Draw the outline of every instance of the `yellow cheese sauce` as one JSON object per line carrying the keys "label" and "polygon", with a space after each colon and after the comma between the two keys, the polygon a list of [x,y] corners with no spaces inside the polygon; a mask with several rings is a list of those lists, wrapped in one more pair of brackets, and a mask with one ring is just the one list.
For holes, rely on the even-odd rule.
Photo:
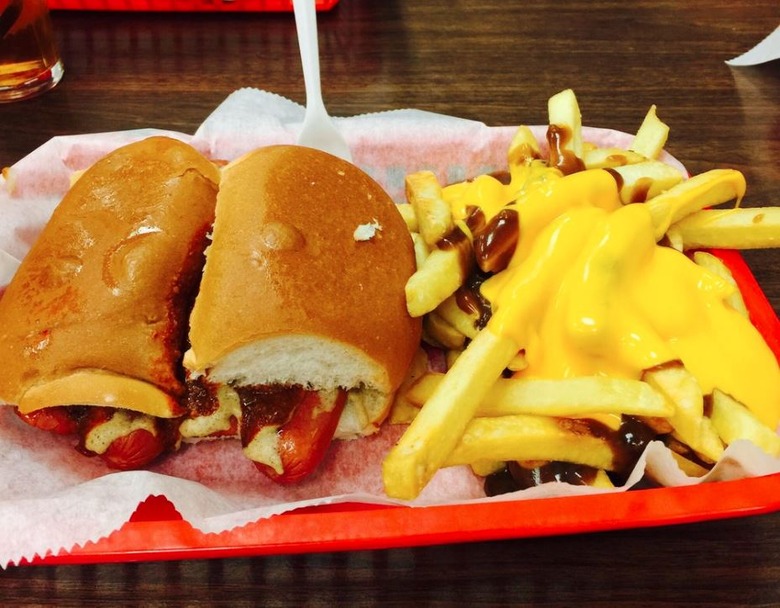
{"label": "yellow cheese sauce", "polygon": [[717,387],[745,404],[766,424],[775,429],[780,421],[780,370],[774,354],[750,322],[726,302],[735,287],[676,250],[656,244],[657,228],[649,205],[642,203],[622,205],[616,180],[608,171],[595,169],[564,176],[550,170],[535,173],[532,186],[528,188],[529,172],[512,174],[509,185],[489,176],[443,189],[456,218],[464,217],[469,206],[479,206],[489,219],[505,207],[515,209],[519,217],[519,241],[507,268],[482,283],[481,291],[491,304],[493,314],[486,329],[512,338],[524,353],[529,366],[514,375],[531,378],[562,378],[597,374],[638,379],[645,369],[678,359],[695,375],[705,395]]}

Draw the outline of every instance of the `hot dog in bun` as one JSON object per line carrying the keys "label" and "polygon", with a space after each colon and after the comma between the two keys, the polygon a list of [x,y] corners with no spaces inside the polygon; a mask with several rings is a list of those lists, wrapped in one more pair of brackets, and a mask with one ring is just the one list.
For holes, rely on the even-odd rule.
{"label": "hot dog in bun", "polygon": [[78,433],[82,451],[101,454],[115,468],[133,468],[145,465],[176,441],[175,420],[183,414],[184,379],[180,363],[187,332],[186,317],[201,274],[206,236],[212,224],[219,177],[219,169],[190,146],[171,138],[155,137],[122,147],[91,166],[67,192],[20,266],[0,302],[0,400],[17,406],[20,416],[33,425],[65,434]]}
{"label": "hot dog in bun", "polygon": [[344,438],[373,433],[384,418],[419,344],[420,324],[408,315],[403,287],[414,270],[414,254],[407,228],[394,203],[375,181],[353,165],[323,152],[298,146],[273,146],[253,151],[223,168],[213,233],[200,289],[190,318],[190,347],[183,360],[189,373],[191,420],[181,424],[182,436],[195,437],[213,433],[238,434],[246,453],[262,471],[279,482],[296,482],[314,469],[334,436]]}

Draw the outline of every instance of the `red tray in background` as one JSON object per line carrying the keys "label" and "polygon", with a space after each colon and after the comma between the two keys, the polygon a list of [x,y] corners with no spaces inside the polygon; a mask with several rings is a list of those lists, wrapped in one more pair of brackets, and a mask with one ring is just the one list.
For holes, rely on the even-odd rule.
{"label": "red tray in background", "polygon": [[[450,543],[537,537],[688,523],[763,514],[780,511],[780,473],[762,477],[673,488],[660,488],[587,496],[484,503],[452,506],[409,507],[343,504],[301,509],[251,523],[243,527],[218,534],[203,534],[185,521],[165,497],[156,496],[148,498],[121,529],[102,540],[55,555],[39,557],[21,564],[66,564],[232,557],[310,552],[380,549]],[[732,272],[742,292],[752,320],[780,361],[780,320],[740,254],[733,251],[716,251]]]}
{"label": "red tray in background", "polygon": [[[289,12],[293,11],[292,0],[48,0],[49,9],[113,11],[147,11],[170,12]],[[316,0],[316,10],[321,11],[326,11],[335,7],[339,0]]]}

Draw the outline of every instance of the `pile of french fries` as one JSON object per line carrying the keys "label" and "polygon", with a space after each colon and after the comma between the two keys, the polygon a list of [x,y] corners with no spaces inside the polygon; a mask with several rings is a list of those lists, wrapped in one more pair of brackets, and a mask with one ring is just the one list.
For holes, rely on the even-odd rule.
{"label": "pile of french fries", "polygon": [[[441,467],[469,464],[478,475],[488,476],[510,462],[529,464],[561,462],[590,467],[598,472],[592,483],[608,485],[617,466],[615,450],[603,436],[576,421],[595,421],[614,430],[626,416],[637,419],[667,439],[685,473],[700,476],[736,439],[748,439],[773,456],[780,455],[780,436],[748,408],[719,389],[705,396],[696,377],[678,359],[645,370],[636,378],[601,375],[553,378],[515,378],[512,374],[524,368],[529,340],[522,330],[499,331],[502,310],[485,315],[458,302],[457,292],[477,275],[501,274],[501,262],[478,258],[468,210],[454,208],[444,188],[460,188],[461,184],[442,186],[432,172],[421,171],[406,177],[407,204],[399,205],[415,244],[417,270],[406,285],[407,306],[411,315],[424,318],[424,341],[445,353],[446,367],[433,371],[426,353],[422,349],[396,399],[390,422],[410,424],[384,462],[383,477],[388,496],[413,500]],[[687,179],[677,168],[660,160],[669,131],[652,106],[628,149],[600,148],[583,141],[579,104],[573,92],[568,89],[550,98],[548,106],[550,151],[545,159],[529,128],[520,126],[508,149],[508,170],[517,189],[508,195],[505,188],[481,199],[494,207],[483,211],[495,219],[519,197],[528,196],[566,175],[588,177],[576,200],[551,196],[540,218],[525,218],[524,231],[550,229],[561,211],[578,205],[589,189],[618,188],[621,208],[611,213],[626,213],[633,203],[641,203],[649,213],[654,240],[689,254],[692,260],[728,282],[733,280],[725,264],[702,248],[763,248],[780,246],[780,207],[739,208],[746,187],[743,174],[732,170],[713,170]],[[523,295],[509,304],[514,319],[535,314],[544,303],[544,286],[556,282],[547,275],[575,256],[577,244],[560,245],[524,269]],[[748,313],[737,289],[728,303],[743,315]],[[524,233],[506,245],[508,255],[525,246]],[[733,200],[737,204],[731,209],[711,209]],[[609,289],[609,285],[589,285],[594,289]],[[593,169],[607,169],[595,177]],[[485,189],[496,181],[485,180]]]}

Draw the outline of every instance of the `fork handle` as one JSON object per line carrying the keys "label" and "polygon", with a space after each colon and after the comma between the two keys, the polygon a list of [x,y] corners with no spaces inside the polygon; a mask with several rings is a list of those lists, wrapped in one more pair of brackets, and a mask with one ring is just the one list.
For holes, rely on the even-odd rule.
{"label": "fork handle", "polygon": [[322,103],[320,79],[319,52],[315,0],[293,0],[293,5],[300,52],[303,69],[304,81],[307,100],[307,106],[315,102]]}

